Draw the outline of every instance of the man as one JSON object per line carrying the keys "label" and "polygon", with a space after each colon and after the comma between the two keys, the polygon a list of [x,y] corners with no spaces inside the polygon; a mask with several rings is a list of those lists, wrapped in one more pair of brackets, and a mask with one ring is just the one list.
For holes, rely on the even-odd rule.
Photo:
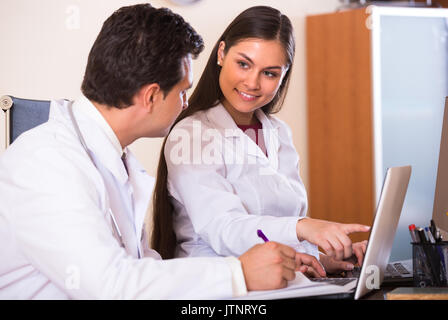
{"label": "man", "polygon": [[273,242],[253,247],[240,257],[176,259],[162,261],[157,253],[149,248],[143,224],[153,185],[153,179],[147,175],[126,146],[141,137],[160,137],[166,135],[175,119],[186,105],[186,90],[192,86],[191,59],[197,56],[203,48],[202,38],[180,17],[167,9],[156,9],[147,4],[121,8],[107,19],[90,52],[82,87],[83,95],[73,103],[62,100],[52,102],[48,122],[21,135],[0,158],[0,298],[15,299],[54,299],[77,298],[83,299],[110,298],[139,299],[227,298],[244,295],[249,290],[282,288],[295,277],[296,264],[308,265],[315,270],[321,268],[317,260],[305,255],[296,254],[292,248]]}

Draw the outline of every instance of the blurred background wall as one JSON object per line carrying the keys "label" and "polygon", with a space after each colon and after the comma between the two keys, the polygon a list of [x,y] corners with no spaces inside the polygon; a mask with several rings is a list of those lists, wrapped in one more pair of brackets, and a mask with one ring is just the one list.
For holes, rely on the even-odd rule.
{"label": "blurred background wall", "polygon": [[[11,95],[24,98],[49,100],[62,98],[75,99],[80,95],[80,88],[89,51],[105,19],[119,7],[140,3],[139,1],[119,0],[1,0],[0,5],[1,16],[0,21],[0,95]],[[301,173],[306,185],[308,181],[307,167],[307,144],[305,60],[305,15],[334,11],[341,3],[337,0],[228,0],[224,1],[212,0],[203,0],[189,6],[180,6],[168,0],[152,0],[151,4],[156,7],[167,7],[180,14],[203,36],[205,43],[205,50],[194,63],[195,83],[198,80],[214,44],[225,28],[235,16],[245,9],[255,5],[268,5],[276,8],[289,16],[295,28],[296,44],[296,55],[289,92],[282,110],[277,116],[289,124],[292,130],[295,146],[301,157]],[[155,175],[162,139],[141,139],[133,144],[131,148],[150,174]],[[3,152],[4,130],[3,112],[0,112],[0,153]]]}

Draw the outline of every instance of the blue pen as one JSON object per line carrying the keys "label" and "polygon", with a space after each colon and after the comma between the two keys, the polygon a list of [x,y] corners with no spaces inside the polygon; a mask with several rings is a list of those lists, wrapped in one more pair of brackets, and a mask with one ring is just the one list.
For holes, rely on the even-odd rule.
{"label": "blue pen", "polygon": [[269,240],[264,234],[262,231],[263,230],[258,229],[257,232],[258,237],[259,237],[265,242],[269,242]]}
{"label": "blue pen", "polygon": [[[443,268],[443,274],[446,274],[445,269],[446,267],[444,259],[444,255],[442,249],[437,244],[436,249],[439,256],[440,256],[441,264]],[[436,245],[437,241],[431,231],[431,228],[425,227],[425,230],[431,243]],[[433,220],[431,220],[432,225],[433,224]],[[435,229],[436,228],[432,229],[435,230]]]}

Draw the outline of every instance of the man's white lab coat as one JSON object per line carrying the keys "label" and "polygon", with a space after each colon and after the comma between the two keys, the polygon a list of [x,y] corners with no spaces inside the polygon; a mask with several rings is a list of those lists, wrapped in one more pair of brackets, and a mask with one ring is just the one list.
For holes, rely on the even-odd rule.
{"label": "man's white lab coat", "polygon": [[[148,248],[144,228],[144,220],[153,188],[153,178],[149,177],[128,149],[127,160],[128,175],[119,155],[102,127],[81,109],[95,107],[83,96],[73,104],[73,110],[81,131],[95,161],[98,169],[94,165],[81,145],[67,111],[67,101],[53,101],[50,110],[50,118],[48,122],[24,133],[10,146],[0,158],[0,299],[64,299],[69,298],[92,299],[165,299],[232,298],[232,275],[229,260],[235,263],[236,258],[192,259],[175,259],[162,261],[156,252]],[[122,248],[113,228],[109,207],[114,214],[126,247]],[[146,258],[138,259],[139,253]],[[110,197],[108,205],[106,191]]]}

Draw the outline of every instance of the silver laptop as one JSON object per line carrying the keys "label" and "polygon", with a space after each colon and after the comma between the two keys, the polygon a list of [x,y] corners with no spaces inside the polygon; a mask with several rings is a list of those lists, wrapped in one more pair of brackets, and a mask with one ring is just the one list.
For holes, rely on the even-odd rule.
{"label": "silver laptop", "polygon": [[390,255],[398,223],[401,213],[411,174],[411,166],[405,166],[403,167],[397,167],[389,168],[386,175],[373,224],[368,243],[364,260],[355,293],[354,298],[358,299],[375,288],[377,279],[375,273],[379,272],[379,284],[382,283]]}
{"label": "silver laptop", "polygon": [[[364,261],[359,274],[359,278],[352,278],[353,282],[358,281],[356,287],[354,295],[354,299],[359,299],[367,293],[374,289],[378,289],[383,281],[386,272],[391,251],[398,223],[401,213],[411,173],[411,166],[406,166],[402,167],[394,167],[388,169],[385,178],[368,243],[365,256]],[[327,282],[333,284],[337,284],[337,280],[330,278],[319,282]],[[342,284],[347,285],[348,278],[345,282],[341,279]]]}
{"label": "silver laptop", "polygon": [[[317,281],[311,281],[301,274],[284,289],[258,292],[254,291],[250,292],[248,296],[241,299],[275,299],[316,297],[320,296],[340,298],[350,298],[359,299],[367,293],[374,289],[378,289],[383,281],[386,269],[389,259],[398,223],[401,213],[411,174],[411,166],[404,166],[402,167],[394,167],[387,170],[374,220],[370,234],[365,256],[363,264],[360,270],[359,278],[338,278],[340,279],[328,278],[320,279]],[[336,283],[339,279],[343,283]]]}

